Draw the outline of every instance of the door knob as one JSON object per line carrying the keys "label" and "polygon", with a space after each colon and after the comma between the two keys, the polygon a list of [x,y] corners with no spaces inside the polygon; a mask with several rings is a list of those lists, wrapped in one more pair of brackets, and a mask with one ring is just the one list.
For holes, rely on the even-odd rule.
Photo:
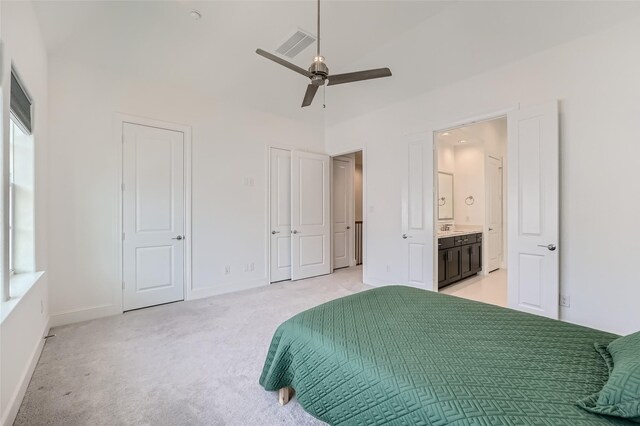
{"label": "door knob", "polygon": [[406,234],[402,234],[402,238],[404,239],[411,238],[413,237]]}
{"label": "door knob", "polygon": [[182,240],[184,237],[180,235],[171,239],[178,240]]}
{"label": "door knob", "polygon": [[280,233],[280,231],[276,231],[274,230],[270,233],[273,235],[278,234],[276,233]]}
{"label": "door knob", "polygon": [[555,251],[557,247],[553,244],[550,244],[546,245],[538,245],[538,247],[546,248],[550,251]]}
{"label": "door knob", "polygon": [[492,231],[493,231],[493,228],[490,228],[487,230]]}
{"label": "door knob", "polygon": [[296,234],[299,232],[296,230],[292,230],[292,234]]}
{"label": "door knob", "polygon": [[347,231],[348,230],[352,228],[349,226],[346,227]]}

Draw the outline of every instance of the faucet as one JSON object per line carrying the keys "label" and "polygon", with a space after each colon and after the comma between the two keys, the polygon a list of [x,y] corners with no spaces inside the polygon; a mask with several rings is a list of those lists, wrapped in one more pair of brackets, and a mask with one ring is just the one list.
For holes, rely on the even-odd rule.
{"label": "faucet", "polygon": [[451,229],[451,224],[443,224],[440,229],[441,231],[446,232],[450,231]]}

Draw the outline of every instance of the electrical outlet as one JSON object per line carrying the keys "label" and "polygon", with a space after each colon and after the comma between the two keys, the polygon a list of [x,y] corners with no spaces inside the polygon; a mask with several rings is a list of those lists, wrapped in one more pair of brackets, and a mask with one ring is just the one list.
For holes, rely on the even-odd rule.
{"label": "electrical outlet", "polygon": [[231,273],[231,266],[229,265],[225,265],[225,275],[227,275]]}
{"label": "electrical outlet", "polygon": [[565,307],[570,307],[570,296],[561,294],[560,296],[560,300],[559,302],[560,306]]}
{"label": "electrical outlet", "polygon": [[255,267],[253,262],[251,262],[249,266],[249,271],[254,271],[254,269]]}

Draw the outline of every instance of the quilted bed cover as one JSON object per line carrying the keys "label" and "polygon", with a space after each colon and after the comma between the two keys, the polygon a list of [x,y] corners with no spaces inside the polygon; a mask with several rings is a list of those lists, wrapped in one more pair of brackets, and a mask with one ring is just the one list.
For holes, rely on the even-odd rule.
{"label": "quilted bed cover", "polygon": [[495,306],[403,286],[388,286],[359,293],[332,301],[300,313],[282,324],[274,334],[259,383],[269,391],[291,386],[299,403],[311,415],[332,425],[557,425],[578,426],[583,425],[634,424],[625,420],[591,414],[575,406],[576,401],[599,391],[608,378],[607,366],[594,347],[594,343],[608,343],[618,337],[608,333]]}

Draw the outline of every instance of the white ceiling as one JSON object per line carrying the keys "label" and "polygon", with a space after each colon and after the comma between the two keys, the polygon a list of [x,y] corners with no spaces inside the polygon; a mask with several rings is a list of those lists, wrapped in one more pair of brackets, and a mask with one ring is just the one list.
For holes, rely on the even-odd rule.
{"label": "white ceiling", "polygon": [[[42,1],[34,3],[50,56],[65,56],[151,83],[164,84],[196,91],[222,99],[231,99],[256,108],[299,118],[301,102],[308,80],[255,54],[257,47],[273,52],[298,26],[315,34],[315,3],[307,1],[220,1],[196,2],[179,0],[170,2],[120,1]],[[327,88],[327,107],[341,117],[349,117],[518,59],[547,48],[602,29],[640,14],[640,2],[512,2],[356,1],[339,0],[322,2],[322,51],[332,72],[337,73],[366,68],[389,66],[395,75],[391,78]],[[308,48],[293,61],[300,66],[307,68],[313,56],[313,48]],[[303,113],[316,117],[322,102],[316,102]],[[188,12],[198,9],[204,17],[195,22]],[[425,57],[430,59],[428,67],[422,66]]]}
{"label": "white ceiling", "polygon": [[[36,3],[36,10],[50,55],[65,55],[104,68],[143,79],[147,83],[168,84],[248,104],[254,107],[286,114],[292,110],[297,116],[308,80],[301,76],[259,56],[254,51],[259,47],[272,52],[298,27],[316,33],[316,3],[307,1],[218,1],[200,2],[184,1],[162,2],[128,1],[97,2],[93,1],[75,2],[43,1]],[[344,70],[347,64],[367,50],[432,16],[447,7],[444,3],[426,2],[371,2],[333,1],[322,3],[322,53],[336,70]],[[307,69],[314,57],[314,48],[309,47],[292,61]],[[194,22],[189,13],[194,8],[202,13],[202,19]],[[387,65],[380,57],[376,66]],[[318,110],[322,102],[316,102],[313,109]]]}

